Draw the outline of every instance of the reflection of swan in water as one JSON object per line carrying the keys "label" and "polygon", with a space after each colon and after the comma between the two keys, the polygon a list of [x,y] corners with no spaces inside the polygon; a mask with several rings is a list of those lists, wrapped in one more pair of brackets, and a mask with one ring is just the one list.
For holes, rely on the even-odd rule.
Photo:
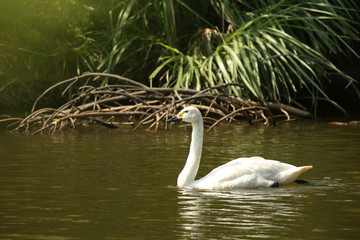
{"label": "reflection of swan in water", "polygon": [[203,122],[201,113],[197,108],[189,106],[185,108],[167,122],[171,122],[181,120],[192,123],[192,137],[189,154],[184,168],[178,177],[177,183],[178,187],[185,188],[224,190],[240,188],[259,187],[278,187],[279,185],[292,183],[303,173],[312,168],[312,166],[297,167],[289,164],[273,160],[267,160],[260,157],[240,158],[236,159],[218,167],[213,170],[207,175],[201,179],[195,180],[196,175],[198,171],[201,156],[203,141]]}
{"label": "reflection of swan in water", "polygon": [[181,230],[181,239],[220,239],[223,235],[227,239],[267,239],[271,238],[282,239],[289,230],[293,231],[299,219],[304,215],[304,211],[309,204],[308,195],[312,189],[299,187],[300,188],[279,188],[274,190],[264,189],[260,191],[257,189],[239,189],[231,191],[198,191],[190,189],[178,189],[178,223]]}

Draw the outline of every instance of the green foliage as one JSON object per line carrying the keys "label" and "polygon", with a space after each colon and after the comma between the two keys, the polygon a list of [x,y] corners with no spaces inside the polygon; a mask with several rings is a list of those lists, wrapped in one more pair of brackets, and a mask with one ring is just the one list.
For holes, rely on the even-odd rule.
{"label": "green foliage", "polygon": [[[189,44],[184,48],[171,48],[162,43],[168,51],[160,59],[160,64],[150,77],[154,78],[159,76],[165,80],[167,86],[190,88],[198,88],[208,87],[223,83],[234,82],[242,85],[243,89],[229,88],[229,91],[236,95],[251,99],[255,98],[264,101],[291,101],[292,97],[299,91],[307,91],[313,98],[319,93],[323,96],[327,97],[323,89],[329,71],[344,75],[341,71],[334,66],[326,57],[329,53],[347,53],[353,51],[345,41],[349,39],[359,40],[355,21],[358,17],[359,12],[354,10],[355,3],[350,1],[345,5],[340,1],[331,4],[327,1],[279,1],[275,3],[268,1],[235,1],[215,0],[211,2],[219,21],[215,27],[203,28],[189,40]],[[193,11],[197,18],[204,19],[197,12]],[[184,5],[183,1],[178,0],[179,5]]]}
{"label": "green foliage", "polygon": [[[255,99],[263,101],[290,101],[299,92],[306,92],[314,97],[319,93],[325,97],[324,85],[328,84],[327,80],[328,74],[334,72],[342,74],[327,58],[330,54],[353,55],[357,56],[351,47],[353,40],[358,40],[358,26],[359,12],[355,1],[326,0],[314,1],[284,0],[280,1],[208,0],[191,1],[187,0],[4,0],[0,2],[0,105],[14,106],[33,101],[43,89],[62,79],[88,71],[121,74],[146,84],[151,77],[153,84],[185,88],[194,88],[199,89],[229,82],[239,83],[243,88],[228,87],[229,92],[248,99]],[[108,83],[106,78],[101,84]]]}
{"label": "green foliage", "polygon": [[4,0],[0,2],[0,97],[1,105],[12,107],[20,105],[30,105],[34,98],[48,85],[57,81],[65,76],[74,74],[76,67],[74,67],[74,39],[72,29],[79,27],[85,26],[89,21],[91,10],[78,1],[72,0]]}
{"label": "green foliage", "polygon": [[[79,29],[75,29],[79,47],[74,49],[78,57],[78,63],[77,67],[79,73],[85,70],[95,72],[116,73],[128,76],[132,76],[142,72],[146,63],[152,58],[153,63],[157,60],[151,52],[155,41],[155,35],[151,32],[156,30],[156,28],[150,29],[149,22],[153,21],[153,14],[148,14],[152,6],[151,1],[143,1],[130,0],[126,1],[117,1],[108,12],[103,12],[103,19],[106,19],[102,26],[96,26],[86,31]],[[142,76],[146,79],[148,77]]]}

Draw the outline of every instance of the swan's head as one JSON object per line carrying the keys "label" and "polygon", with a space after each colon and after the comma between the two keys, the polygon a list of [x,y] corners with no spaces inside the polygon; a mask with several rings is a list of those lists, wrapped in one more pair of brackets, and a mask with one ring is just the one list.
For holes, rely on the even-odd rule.
{"label": "swan's head", "polygon": [[181,120],[187,122],[194,123],[200,121],[202,118],[201,112],[195,107],[190,106],[181,110],[176,116],[171,118],[166,121],[168,122],[172,122]]}

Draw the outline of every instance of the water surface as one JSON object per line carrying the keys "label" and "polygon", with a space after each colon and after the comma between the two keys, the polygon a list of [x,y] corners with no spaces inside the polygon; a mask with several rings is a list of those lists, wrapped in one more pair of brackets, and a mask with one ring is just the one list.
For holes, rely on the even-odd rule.
{"label": "water surface", "polygon": [[205,136],[203,157],[198,176],[202,176],[217,166],[237,157],[246,156],[262,156],[269,159],[275,159],[297,165],[312,164],[315,168],[303,175],[304,179],[315,182],[317,186],[287,186],[276,189],[250,189],[231,192],[217,192],[184,190],[176,188],[176,179],[184,164],[190,142],[190,129],[175,127],[154,134],[140,130],[133,132],[128,127],[112,130],[94,126],[59,132],[52,136],[33,136],[0,134],[0,239],[285,239],[357,239],[360,235],[360,177],[359,146],[360,128],[353,126],[332,126],[325,123],[303,122],[295,122],[272,127],[240,125],[222,126],[216,128]]}

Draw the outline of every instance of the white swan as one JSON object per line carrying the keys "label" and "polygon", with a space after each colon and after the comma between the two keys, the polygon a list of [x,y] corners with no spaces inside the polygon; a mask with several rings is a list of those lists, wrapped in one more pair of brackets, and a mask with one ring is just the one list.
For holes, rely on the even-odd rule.
{"label": "white swan", "polygon": [[195,180],[196,175],[198,171],[201,157],[203,141],[203,122],[201,113],[197,108],[190,106],[185,108],[174,117],[167,120],[167,122],[172,122],[180,120],[192,123],[192,136],[189,154],[186,163],[177,180],[177,186],[181,188],[187,188],[215,190],[227,190],[240,188],[263,187],[277,187],[280,185],[292,183],[303,173],[312,168],[312,166],[307,166],[297,167],[293,165],[273,160],[267,160],[261,157],[239,158],[231,161],[214,169],[208,174],[201,179]]}

